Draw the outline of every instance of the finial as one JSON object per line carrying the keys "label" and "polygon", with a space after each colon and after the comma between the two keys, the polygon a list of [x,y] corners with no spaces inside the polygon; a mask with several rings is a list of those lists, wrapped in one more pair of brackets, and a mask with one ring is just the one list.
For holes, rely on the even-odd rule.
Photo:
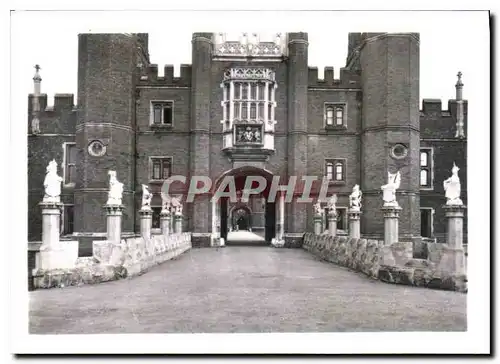
{"label": "finial", "polygon": [[457,74],[458,79],[456,85],[455,84],[456,90],[456,100],[462,100],[462,90],[464,85],[462,81],[462,73],[460,70]]}
{"label": "finial", "polygon": [[42,80],[40,75],[39,72],[39,71],[41,68],[37,63],[34,67],[36,71],[35,76],[33,78],[34,81],[40,81]]}
{"label": "finial", "polygon": [[460,70],[457,74],[458,79],[456,85],[456,87],[463,86],[462,79],[462,73]]}

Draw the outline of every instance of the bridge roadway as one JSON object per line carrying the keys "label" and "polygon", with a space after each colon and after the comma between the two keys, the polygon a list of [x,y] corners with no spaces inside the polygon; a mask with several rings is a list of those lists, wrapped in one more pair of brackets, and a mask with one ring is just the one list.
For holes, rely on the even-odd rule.
{"label": "bridge roadway", "polygon": [[132,333],[232,332],[325,332],[350,331],[466,331],[466,295],[461,293],[387,284],[320,260],[302,249],[277,249],[269,247],[232,246],[218,249],[194,249],[171,261],[166,262],[135,278],[93,285],[30,292],[30,333],[65,334]]}

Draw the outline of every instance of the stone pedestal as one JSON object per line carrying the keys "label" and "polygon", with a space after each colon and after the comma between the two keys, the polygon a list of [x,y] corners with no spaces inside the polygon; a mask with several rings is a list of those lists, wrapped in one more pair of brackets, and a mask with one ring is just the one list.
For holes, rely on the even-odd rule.
{"label": "stone pedestal", "polygon": [[59,202],[41,202],[40,205],[42,209],[42,246],[49,247],[57,245],[59,243],[60,229],[60,223],[61,209],[63,204]]}
{"label": "stone pedestal", "polygon": [[314,216],[314,231],[315,235],[321,235],[323,232],[323,218],[321,215],[318,215]]}
{"label": "stone pedestal", "polygon": [[384,245],[389,246],[396,242],[398,242],[399,238],[399,214],[402,209],[398,206],[383,206],[382,209],[384,216]]}
{"label": "stone pedestal", "polygon": [[277,208],[278,208],[276,228],[277,233],[275,237],[271,240],[271,244],[273,247],[280,248],[284,247],[285,243],[284,237],[285,233],[284,234],[285,222],[285,195],[281,192],[278,197],[278,201]]}
{"label": "stone pedestal", "polygon": [[465,265],[465,257],[463,245],[463,219],[466,206],[462,205],[445,205],[443,207],[447,221],[447,246],[443,247],[442,256],[438,268],[439,270],[448,272],[455,275],[466,274]]}
{"label": "stone pedestal", "polygon": [[336,211],[329,211],[328,214],[327,219],[328,217],[328,232],[330,236],[335,237],[337,234],[337,215]]}
{"label": "stone pedestal", "polygon": [[42,209],[42,242],[40,249],[38,263],[35,270],[69,269],[74,267],[78,258],[78,241],[65,241],[61,242],[59,239],[60,233],[60,219],[62,203],[58,202],[42,202],[40,205]]}
{"label": "stone pedestal", "polygon": [[144,208],[140,210],[139,209],[140,221],[140,228],[141,236],[145,239],[149,239],[151,238],[152,216],[153,213],[151,208]]}
{"label": "stone pedestal", "polygon": [[182,233],[183,229],[182,223],[183,221],[183,216],[181,215],[176,215],[178,214],[174,215],[174,223],[175,225],[174,230],[176,234],[178,234]]}
{"label": "stone pedestal", "polygon": [[121,236],[122,224],[121,226],[122,218],[122,214],[124,209],[124,205],[105,205],[107,220],[107,240],[111,242],[118,243],[121,241]]}
{"label": "stone pedestal", "polygon": [[219,215],[220,217],[219,205],[214,198],[211,203],[212,203],[212,223],[210,239],[210,245],[211,247],[215,247],[224,246],[221,242],[220,231],[220,220]]}
{"label": "stone pedestal", "polygon": [[166,211],[162,211],[160,215],[160,224],[162,233],[164,236],[168,236],[170,234],[171,230],[171,216],[170,212]]}
{"label": "stone pedestal", "polygon": [[359,239],[361,235],[360,232],[360,219],[361,211],[359,210],[354,210],[350,209],[349,211],[348,209],[349,232],[349,237],[352,238]]}

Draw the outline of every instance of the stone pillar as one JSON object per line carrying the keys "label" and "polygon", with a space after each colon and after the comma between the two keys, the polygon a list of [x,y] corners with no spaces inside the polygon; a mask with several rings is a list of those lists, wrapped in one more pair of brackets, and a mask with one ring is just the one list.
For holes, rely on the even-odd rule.
{"label": "stone pillar", "polygon": [[402,209],[401,207],[388,206],[384,206],[381,210],[383,211],[384,219],[384,245],[389,246],[399,241],[399,214]]}
{"label": "stone pillar", "polygon": [[317,213],[314,217],[314,231],[315,235],[321,235],[323,231],[323,216],[318,214]]}
{"label": "stone pillar", "polygon": [[63,205],[62,203],[53,202],[41,202],[40,205],[42,209],[42,246],[47,247],[51,247],[55,246],[59,244],[60,228],[60,221],[61,209]]}
{"label": "stone pillar", "polygon": [[146,209],[142,208],[144,209],[139,210],[140,220],[140,228],[141,236],[145,239],[149,239],[151,238],[152,216],[152,210],[150,209]]}
{"label": "stone pillar", "polygon": [[175,214],[174,216],[175,226],[174,230],[176,234],[179,234],[183,232],[183,228],[182,224],[183,216],[178,214]]}
{"label": "stone pillar", "polygon": [[105,205],[107,220],[107,240],[116,243],[120,243],[121,239],[122,223],[122,213],[124,209],[124,205]]}
{"label": "stone pillar", "polygon": [[443,207],[447,221],[447,243],[443,250],[443,255],[438,270],[446,271],[455,275],[460,275],[465,274],[465,256],[463,246],[463,219],[466,206],[462,205],[445,205]]}
{"label": "stone pillar", "polygon": [[335,211],[328,211],[328,217],[327,215],[329,226],[328,225],[329,234],[330,236],[335,237],[337,233],[337,212]]}
{"label": "stone pillar", "polygon": [[284,240],[285,218],[285,194],[281,192],[280,193],[278,197],[278,202],[277,206],[278,210],[277,235],[276,236],[272,241],[272,245],[276,247],[283,247],[285,242]]}
{"label": "stone pillar", "polygon": [[[36,276],[38,270],[45,271],[53,269],[69,269],[75,266],[78,255],[78,241],[68,241],[60,242],[59,238],[60,232],[60,222],[61,208],[63,205],[59,202],[43,202],[39,204],[42,208],[42,243],[40,247],[39,259],[33,274]],[[35,287],[43,286],[43,283],[35,282]]]}
{"label": "stone pillar", "polygon": [[162,211],[160,215],[160,221],[162,234],[166,237],[170,234],[171,230],[171,216],[170,212],[166,211]]}
{"label": "stone pillar", "polygon": [[360,233],[360,219],[361,211],[357,210],[353,210],[351,208],[348,212],[349,228],[349,237],[359,239],[361,234]]}
{"label": "stone pillar", "polygon": [[211,245],[212,247],[217,246],[221,246],[220,229],[220,222],[219,215],[220,213],[219,202],[214,198],[212,202],[211,201],[212,207],[212,217],[211,238]]}

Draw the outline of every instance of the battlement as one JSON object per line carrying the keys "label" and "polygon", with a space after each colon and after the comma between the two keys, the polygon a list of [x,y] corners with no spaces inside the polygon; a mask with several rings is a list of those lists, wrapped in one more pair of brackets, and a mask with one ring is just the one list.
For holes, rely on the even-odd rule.
{"label": "battlement", "polygon": [[162,77],[158,76],[158,64],[149,64],[143,71],[140,77],[139,81],[140,85],[157,85],[180,86],[191,86],[191,82],[192,66],[188,64],[180,64],[180,77],[174,77],[174,66],[170,64],[164,66],[164,76]]}
{"label": "battlement", "polygon": [[35,117],[33,113],[33,103],[35,96],[34,94],[29,94],[28,99],[27,129],[29,134],[33,133],[33,126],[32,122],[35,118],[39,120],[39,133],[44,134],[73,134],[75,131],[76,123],[77,109],[74,103],[74,94],[54,94],[54,101],[53,105],[48,105],[47,98],[48,100],[47,94],[40,94],[38,98],[40,110]]}
{"label": "battlement", "polygon": [[[456,106],[458,102],[457,100],[453,99],[448,100],[447,105],[447,109],[442,108],[442,99],[423,99],[422,105],[422,109],[420,110],[421,116],[434,117],[450,117],[456,113]],[[468,113],[467,112],[467,100],[462,100],[464,107],[464,114]]]}
{"label": "battlement", "polygon": [[[48,95],[43,93],[39,95],[40,114],[42,115],[45,113],[56,113],[60,111],[65,111],[63,112],[71,111],[75,109],[74,100],[74,94],[65,93],[55,94],[54,97],[54,105],[48,105]],[[28,97],[28,109],[30,116],[33,110],[33,100],[35,95],[31,93]]]}
{"label": "battlement", "polygon": [[[458,114],[458,101],[454,99],[448,100],[446,111],[442,107],[442,101],[439,99],[424,99],[422,103],[422,108],[420,111],[420,132],[422,138],[455,138],[457,128]],[[463,118],[465,133],[467,136],[467,100],[461,100],[463,103]]]}
{"label": "battlement", "polygon": [[320,87],[343,88],[357,88],[361,87],[360,81],[361,79],[360,74],[354,71],[349,70],[345,68],[340,68],[340,78],[335,80],[334,68],[329,66],[324,68],[324,76],[322,80],[318,76],[318,67],[308,67],[308,87]]}

